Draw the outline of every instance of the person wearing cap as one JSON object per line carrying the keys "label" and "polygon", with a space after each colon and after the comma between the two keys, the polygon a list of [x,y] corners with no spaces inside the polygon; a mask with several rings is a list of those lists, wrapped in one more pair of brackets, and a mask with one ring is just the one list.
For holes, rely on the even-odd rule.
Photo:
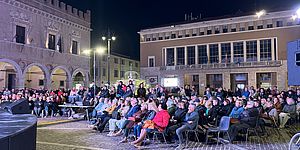
{"label": "person wearing cap", "polygon": [[257,109],[255,108],[254,107],[254,102],[252,101],[248,101],[244,111],[241,114],[239,120],[239,122],[232,125],[230,127],[228,132],[229,132],[230,139],[229,139],[231,144],[233,140],[235,140],[236,137],[239,132],[243,130],[247,129],[251,127],[255,127],[257,120],[259,116],[259,113]]}

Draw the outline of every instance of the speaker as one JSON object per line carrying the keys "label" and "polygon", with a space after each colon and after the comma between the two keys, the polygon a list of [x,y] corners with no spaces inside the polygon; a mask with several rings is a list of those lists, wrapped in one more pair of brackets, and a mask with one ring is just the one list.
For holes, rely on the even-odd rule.
{"label": "speaker", "polygon": [[19,99],[21,100],[18,100],[6,106],[4,109],[6,109],[9,113],[14,114],[30,114],[31,112],[29,106],[28,100],[24,99]]}

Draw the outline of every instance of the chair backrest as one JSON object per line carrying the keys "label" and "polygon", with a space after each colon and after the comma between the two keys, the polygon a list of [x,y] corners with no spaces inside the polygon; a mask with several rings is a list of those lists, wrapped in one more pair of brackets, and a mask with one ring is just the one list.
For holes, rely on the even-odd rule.
{"label": "chair backrest", "polygon": [[223,116],[221,119],[219,126],[219,130],[223,131],[227,131],[229,129],[230,121],[230,117],[226,116]]}

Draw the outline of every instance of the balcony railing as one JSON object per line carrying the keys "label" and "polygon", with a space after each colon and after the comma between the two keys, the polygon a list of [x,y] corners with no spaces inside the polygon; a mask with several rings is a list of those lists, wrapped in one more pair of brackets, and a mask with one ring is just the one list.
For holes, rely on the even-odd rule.
{"label": "balcony railing", "polygon": [[277,67],[282,65],[282,60],[278,60],[274,61],[267,61],[253,62],[249,62],[231,63],[223,63],[207,64],[203,64],[187,65],[169,66],[162,66],[161,65],[160,70],[186,70],[203,69],[222,69],[239,68],[243,68],[260,67]]}

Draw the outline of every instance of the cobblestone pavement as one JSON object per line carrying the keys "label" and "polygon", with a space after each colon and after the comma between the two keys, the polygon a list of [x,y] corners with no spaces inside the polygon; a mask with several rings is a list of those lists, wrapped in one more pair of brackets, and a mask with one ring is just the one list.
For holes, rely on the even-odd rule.
{"label": "cobblestone pavement", "polygon": [[[38,128],[37,141],[37,149],[40,150],[88,150],[108,149],[117,150],[126,150],[135,149],[134,147],[127,143],[118,144],[122,137],[106,137],[107,132],[103,133],[100,133],[88,128],[86,121],[80,120],[82,121],[71,122],[41,127]],[[203,141],[199,142],[189,142],[185,149],[205,149],[216,150],[214,149],[223,150],[234,150],[239,149],[243,150],[245,149],[258,150],[262,149],[271,150],[284,150],[288,149],[288,143],[293,134],[300,131],[300,124],[298,124],[285,129],[281,129],[279,130],[271,128],[267,128],[268,135],[262,137],[250,136],[248,142],[242,141],[231,144],[220,144],[218,145],[215,143],[207,145]],[[173,144],[163,144],[156,142],[145,146],[141,149],[175,149],[177,145]],[[199,138],[204,140],[204,134]]]}

